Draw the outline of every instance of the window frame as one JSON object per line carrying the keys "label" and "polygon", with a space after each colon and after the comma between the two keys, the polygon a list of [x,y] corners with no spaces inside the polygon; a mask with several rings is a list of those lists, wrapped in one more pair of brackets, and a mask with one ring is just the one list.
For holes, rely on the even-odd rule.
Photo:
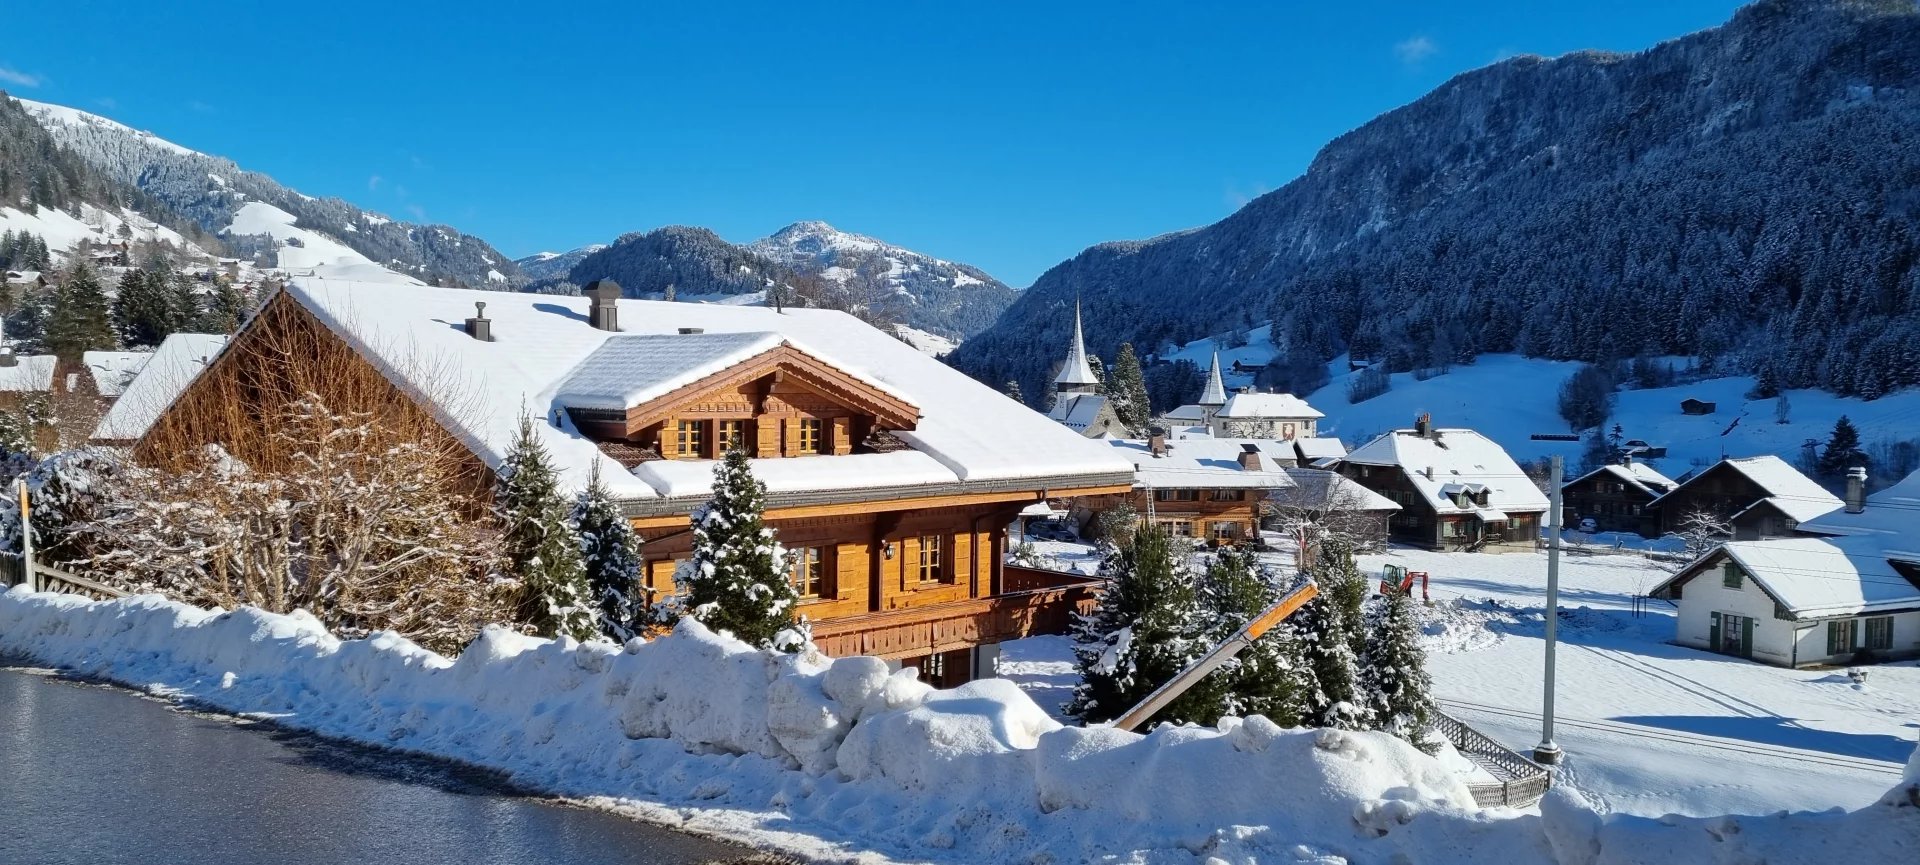
{"label": "window frame", "polygon": [[[811,600],[828,597],[828,588],[826,580],[826,562],[828,553],[826,547],[799,547],[788,549],[788,580],[800,600]],[[809,572],[804,578],[801,572],[803,568]],[[809,584],[812,589],[811,594],[807,590]]]}
{"label": "window frame", "polygon": [[919,535],[917,543],[918,560],[916,574],[916,582],[921,585],[929,585],[947,583],[948,571],[942,534]]}
{"label": "window frame", "polygon": [[707,421],[698,419],[676,418],[674,431],[675,435],[676,453],[682,458],[701,459],[707,457],[707,445],[709,441],[706,428]]}
{"label": "window frame", "polygon": [[1890,651],[1893,646],[1893,616],[1888,616],[1862,617],[1863,624],[1861,631],[1862,648],[1874,651]]}
{"label": "window frame", "polygon": [[[724,455],[736,442],[743,449],[750,447],[752,435],[751,430],[751,420],[735,418],[733,419],[723,419],[716,422],[713,440],[716,458]],[[731,426],[738,436],[729,436],[728,431]]]}
{"label": "window frame", "polygon": [[1744,591],[1744,574],[1737,564],[1729,560],[1722,565],[1722,584],[1724,588],[1736,591]]}
{"label": "window frame", "polygon": [[796,430],[796,452],[802,454],[819,454],[824,452],[826,420],[819,418],[799,418]]}
{"label": "window frame", "polygon": [[1246,502],[1246,490],[1240,489],[1222,489],[1214,489],[1210,494],[1213,501],[1224,502]]}
{"label": "window frame", "polygon": [[1239,541],[1241,528],[1239,523],[1232,521],[1221,521],[1217,520],[1208,522],[1207,530],[1208,538],[1213,541],[1220,542],[1226,542]]}

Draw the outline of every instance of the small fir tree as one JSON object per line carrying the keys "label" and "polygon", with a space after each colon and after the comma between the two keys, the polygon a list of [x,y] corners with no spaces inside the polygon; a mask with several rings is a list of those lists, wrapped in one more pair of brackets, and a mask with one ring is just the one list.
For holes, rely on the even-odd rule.
{"label": "small fir tree", "polygon": [[1320,593],[1291,618],[1292,666],[1299,690],[1302,721],[1310,726],[1356,729],[1367,729],[1371,715],[1360,695],[1360,660],[1365,646],[1360,627],[1360,603],[1366,591],[1365,580],[1354,564],[1350,548],[1337,539],[1329,539],[1320,544],[1320,557],[1311,571]]}
{"label": "small fir tree", "polygon": [[1852,467],[1867,467],[1868,458],[1860,445],[1860,437],[1857,429],[1848,416],[1843,415],[1837,421],[1819,458],[1817,470],[1820,475],[1830,479],[1843,477]]}
{"label": "small fir tree", "polygon": [[[1074,649],[1081,680],[1066,710],[1089,723],[1118,717],[1211,648],[1210,627],[1186,561],[1186,542],[1170,537],[1162,527],[1146,526],[1135,532],[1129,545],[1114,547],[1101,568],[1110,583],[1094,612],[1075,623]],[[1216,720],[1225,687],[1212,675],[1162,709],[1148,723]]]}
{"label": "small fir tree", "polygon": [[580,544],[581,556],[588,586],[597,607],[599,632],[619,643],[636,636],[643,627],[645,606],[642,600],[640,542],[631,525],[622,515],[603,482],[596,462],[587,486],[575,503],[572,518]]}
{"label": "small fir tree", "polygon": [[79,262],[68,274],[53,298],[52,308],[46,323],[44,339],[47,349],[64,360],[77,360],[85,351],[111,349],[116,345],[107,299],[95,274],[85,262]]}
{"label": "small fir tree", "polygon": [[1010,379],[1006,383],[1004,390],[1005,395],[1018,403],[1025,404],[1025,398],[1021,386],[1017,380]]}
{"label": "small fir tree", "polygon": [[1791,402],[1787,393],[1781,392],[1775,401],[1775,415],[1776,423],[1782,425],[1791,423]]}
{"label": "small fir tree", "polygon": [[569,520],[569,506],[545,447],[536,436],[533,419],[522,416],[517,438],[502,464],[498,504],[503,527],[503,552],[509,574],[520,581],[517,609],[519,619],[539,635],[549,637],[568,636],[585,641],[598,633],[579,540]]}
{"label": "small fir tree", "polygon": [[1396,589],[1374,602],[1367,635],[1365,663],[1362,668],[1362,689],[1370,715],[1379,729],[1403,739],[1425,751],[1432,752],[1437,745],[1427,735],[1434,713],[1430,678],[1425,668],[1425,654],[1419,642],[1420,628],[1415,606],[1408,593]]}
{"label": "small fir tree", "polygon": [[166,329],[166,309],[153,292],[153,284],[144,270],[136,268],[125,272],[119,281],[111,309],[116,332],[123,344],[130,346],[156,346],[163,337]]}
{"label": "small fir tree", "polygon": [[675,575],[684,593],[684,613],[717,631],[724,631],[752,645],[792,652],[803,649],[808,639],[803,625],[796,624],[796,593],[786,571],[786,556],[772,529],[764,525],[765,487],[752,475],[746,451],[733,447],[715,467],[712,499],[692,515],[693,555]]}
{"label": "small fir tree", "polygon": [[1117,417],[1130,433],[1137,436],[1145,433],[1150,419],[1151,411],[1149,398],[1139,362],[1131,343],[1122,343],[1108,383],[1109,398]]}
{"label": "small fir tree", "polygon": [[[1269,632],[1240,652],[1231,663],[1208,677],[1225,679],[1224,698],[1210,724],[1223,715],[1249,716],[1258,713],[1283,726],[1299,726],[1298,700],[1283,631]],[[1278,601],[1282,593],[1251,551],[1230,547],[1221,549],[1210,561],[1201,584],[1202,601],[1217,623],[1211,642],[1217,646]]]}

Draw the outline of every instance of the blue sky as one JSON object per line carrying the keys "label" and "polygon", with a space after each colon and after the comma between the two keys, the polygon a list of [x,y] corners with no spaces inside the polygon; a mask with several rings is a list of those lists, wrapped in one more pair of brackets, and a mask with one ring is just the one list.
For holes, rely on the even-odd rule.
{"label": "blue sky", "polygon": [[1630,0],[1599,5],[1526,2],[1162,3],[505,3],[472,2],[166,3],[74,0],[20,4],[7,13],[13,38],[0,45],[0,89],[97,112],[193,148],[230,157],[309,194],[338,196],[400,218],[445,222],[485,238],[512,256],[572,247],[666,224],[699,224],[744,243],[799,219],[818,219],[943,257],[974,263],[1017,287],[1094,242],[1149,236],[1211,222],[1300,174],[1323,143],[1465,71],[1516,53],[1558,54],[1583,48],[1634,50],[1724,21],[1739,3]]}

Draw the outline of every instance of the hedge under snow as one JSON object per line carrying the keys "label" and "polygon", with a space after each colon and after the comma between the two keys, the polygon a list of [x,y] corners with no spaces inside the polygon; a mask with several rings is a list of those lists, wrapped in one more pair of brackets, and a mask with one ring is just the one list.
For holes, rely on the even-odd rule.
{"label": "hedge under snow", "polygon": [[665,638],[618,645],[535,639],[489,628],[456,659],[446,659],[391,633],[340,641],[308,615],[209,611],[149,596],[104,602],[14,589],[0,597],[0,652],[298,729],[505,770],[517,783],[673,824],[820,859],[873,861],[871,855],[946,863],[1191,863],[1314,862],[1399,863],[1721,863],[1763,861],[1911,861],[1920,842],[1920,764],[1878,804],[1853,812],[1658,819],[1596,814],[1571,791],[1554,791],[1537,814],[1476,810],[1460,781],[1435,760],[1382,733],[1281,729],[1263,718],[1231,719],[1219,728],[1163,728],[1144,736],[1105,728],[1062,728],[1008,681],[985,680],[937,691],[875,659],[765,653],[687,620]]}

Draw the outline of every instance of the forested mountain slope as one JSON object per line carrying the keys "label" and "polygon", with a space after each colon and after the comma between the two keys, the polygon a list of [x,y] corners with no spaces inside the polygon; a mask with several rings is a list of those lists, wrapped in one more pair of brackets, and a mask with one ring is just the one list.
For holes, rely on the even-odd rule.
{"label": "forested mountain slope", "polygon": [[994,385],[1016,378],[1033,395],[1066,343],[1074,297],[1084,299],[1089,348],[1109,358],[1122,340],[1147,351],[1277,318],[1275,341],[1288,365],[1306,370],[1344,350],[1404,369],[1482,352],[1514,351],[1545,358],[1599,360],[1649,353],[1699,355],[1702,364],[1771,371],[1782,385],[1869,396],[1920,383],[1920,16],[1911,0],[1765,0],[1740,10],[1728,24],[1631,54],[1577,53],[1555,59],[1522,56],[1462,74],[1423,97],[1328,143],[1303,176],[1211,226],[1143,241],[1097,245],[1048,271],[989,329],[954,352],[955,365]]}

